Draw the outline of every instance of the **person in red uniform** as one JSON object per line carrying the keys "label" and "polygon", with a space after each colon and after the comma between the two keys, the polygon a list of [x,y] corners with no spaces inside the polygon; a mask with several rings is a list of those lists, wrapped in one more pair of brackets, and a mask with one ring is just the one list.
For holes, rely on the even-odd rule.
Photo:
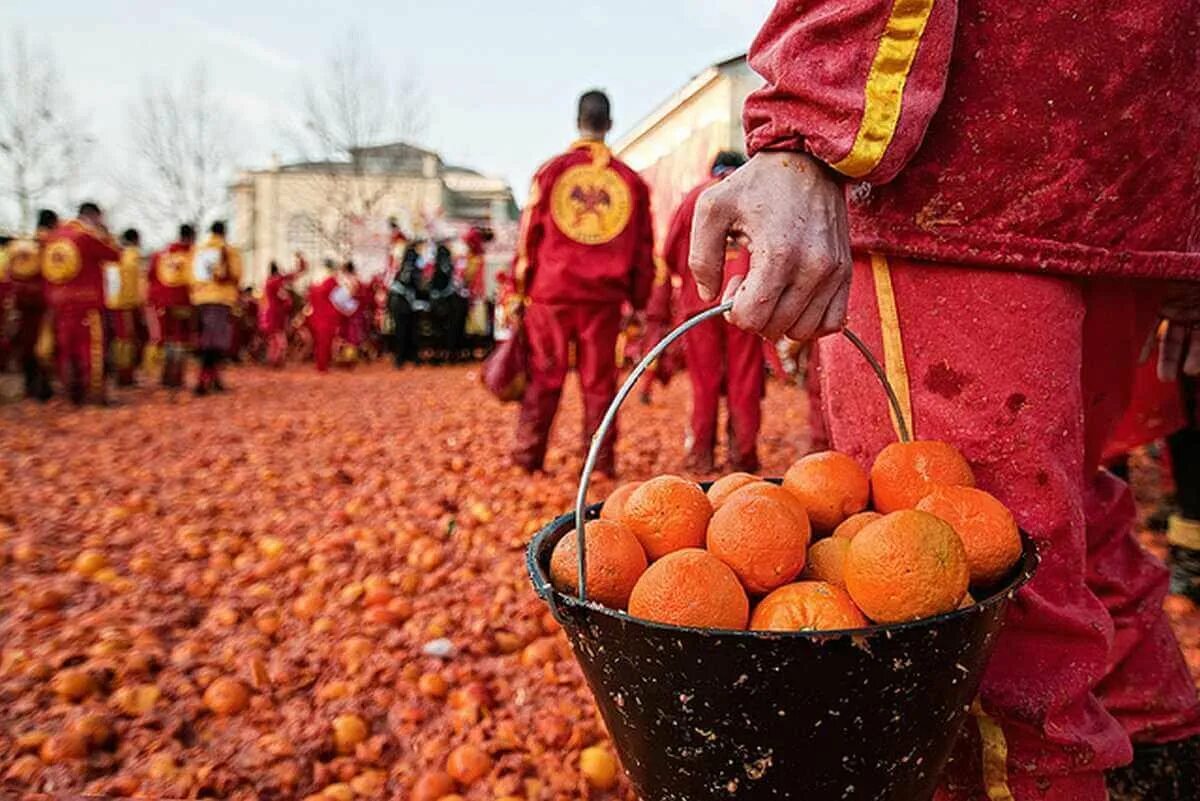
{"label": "person in red uniform", "polygon": [[[1088,5],[1056,0],[1039,4],[780,0],[751,48],[750,63],[767,81],[744,107],[750,163],[699,200],[690,264],[706,301],[720,295],[726,237],[732,232],[750,241],[751,272],[727,288],[734,324],[765,335],[806,340],[848,324],[882,355],[916,435],[956,443],[974,466],[979,485],[1004,500],[1040,547],[1042,561],[1033,582],[1016,597],[983,684],[980,711],[944,777],[940,798],[1095,801],[1106,798],[1106,770],[1114,799],[1184,799],[1200,787],[1196,691],[1162,609],[1168,574],[1133,538],[1134,505],[1126,485],[1097,467],[1103,445],[1127,398],[1131,372],[1146,336],[1145,311],[1159,309],[1171,322],[1164,371],[1200,367],[1200,353],[1184,357],[1189,330],[1200,321],[1200,174],[1186,155],[1200,150],[1200,116],[1182,113],[1200,103],[1200,5],[1194,0]],[[821,340],[822,389],[833,445],[867,463],[894,436],[877,381],[841,336]]]}
{"label": "person in red uniform", "polygon": [[269,275],[265,283],[261,309],[259,317],[260,329],[266,341],[267,347],[266,360],[268,365],[278,368],[283,366],[287,349],[287,326],[291,316],[293,302],[291,287],[297,276],[307,269],[303,259],[299,259],[295,270],[287,275],[281,272],[278,264],[272,260],[270,264]]}
{"label": "person in red uniform", "polygon": [[150,340],[153,348],[162,349],[162,386],[170,388],[178,388],[183,386],[187,350],[190,344],[193,327],[194,310],[191,304],[188,278],[196,237],[195,229],[191,225],[185,224],[180,226],[177,240],[152,256],[147,275],[147,324],[151,331]]}
{"label": "person in red uniform", "polygon": [[[692,388],[692,413],[686,465],[690,471],[707,474],[713,471],[720,396],[724,387],[728,399],[730,436],[729,455],[731,470],[754,473],[758,470],[757,440],[761,421],[761,403],[764,392],[765,372],[762,339],[755,334],[741,330],[722,320],[710,320],[693,329],[684,338],[684,354]],[[710,187],[723,180],[744,164],[746,157],[734,152],[721,152],[715,159],[711,169],[712,177],[693,189],[684,198],[671,221],[662,252],[670,270],[681,277],[679,309],[683,317],[690,317],[711,305],[701,300],[687,264],[695,205],[700,195]],[[732,242],[726,253],[723,281],[744,276],[749,268],[749,252],[743,247]]]}
{"label": "person in red uniform", "polygon": [[8,270],[11,283],[12,303],[17,319],[16,329],[11,344],[12,352],[23,373],[26,397],[48,400],[51,396],[50,371],[38,356],[37,344],[45,323],[46,305],[41,267],[43,250],[47,236],[59,226],[59,218],[55,212],[46,209],[39,211],[35,235],[33,241],[16,239],[8,244]]}
{"label": "person in red uniform", "polygon": [[100,404],[105,403],[104,359],[105,347],[103,312],[105,307],[104,276],[105,264],[119,260],[122,254],[104,226],[103,215],[98,205],[88,202],[80,206],[77,218],[57,227],[46,239],[42,255],[42,269],[47,307],[53,317],[54,345],[61,382],[71,400],[78,405],[89,399]]}
{"label": "person in red uniform", "polygon": [[11,351],[11,340],[9,326],[12,302],[12,282],[10,277],[9,266],[10,257],[9,246],[12,241],[12,237],[5,235],[0,235],[0,372],[6,372]]}
{"label": "person in red uniform", "polygon": [[122,233],[121,242],[122,248],[119,262],[105,265],[105,316],[110,337],[109,356],[119,386],[126,387],[134,385],[134,370],[136,362],[137,338],[136,320],[142,305],[140,293],[143,260],[140,245],[140,236],[137,230],[129,229]]}
{"label": "person in red uniform", "polygon": [[324,264],[323,275],[310,286],[308,296],[310,311],[309,324],[313,337],[314,358],[317,370],[321,372],[327,372],[332,361],[334,341],[339,331],[345,317],[335,304],[334,295],[340,287],[333,263],[327,259]]}
{"label": "person in red uniform", "polygon": [[[580,97],[578,113],[579,141],[538,169],[522,219],[514,275],[518,291],[529,300],[523,318],[530,349],[530,381],[522,402],[513,456],[515,463],[529,472],[541,469],[568,368],[569,355],[573,344],[584,400],[583,441],[586,447],[616,393],[616,347],[621,321],[621,304],[627,301],[640,310],[646,305],[654,279],[653,238],[648,187],[634,171],[613,156],[604,142],[611,125],[610,102],[603,92],[589,90]],[[615,474],[615,428],[602,447],[597,467],[602,473]]]}

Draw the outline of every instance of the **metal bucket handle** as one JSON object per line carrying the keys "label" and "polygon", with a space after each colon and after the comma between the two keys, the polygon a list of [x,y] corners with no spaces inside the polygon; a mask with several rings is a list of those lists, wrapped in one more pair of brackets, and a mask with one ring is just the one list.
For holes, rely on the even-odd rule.
{"label": "metal bucket handle", "polygon": [[[671,344],[689,331],[707,320],[726,314],[732,309],[733,301],[727,301],[719,305],[701,312],[679,325],[650,350],[629,375],[617,393],[592,439],[582,472],[575,507],[575,525],[578,543],[578,596],[581,603],[587,600],[585,520],[586,516],[587,494],[602,442],[609,432],[621,407],[647,369]],[[886,394],[896,419],[899,437],[902,442],[908,442],[911,438],[900,402],[882,366],[862,340],[848,328],[843,328],[842,333],[862,355],[877,376]],[[553,609],[553,592],[550,596]]]}

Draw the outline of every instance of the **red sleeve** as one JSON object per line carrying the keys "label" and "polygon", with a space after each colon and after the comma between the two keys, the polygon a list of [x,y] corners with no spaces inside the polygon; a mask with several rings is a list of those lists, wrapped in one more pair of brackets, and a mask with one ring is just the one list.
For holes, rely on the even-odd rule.
{"label": "red sleeve", "polygon": [[88,235],[85,238],[87,248],[92,256],[98,261],[102,263],[119,261],[121,256],[120,248],[113,242],[96,236]]}
{"label": "red sleeve", "polygon": [[636,206],[634,224],[636,237],[632,275],[631,302],[634,308],[639,310],[645,308],[654,285],[656,271],[654,253],[653,226],[649,189],[641,177],[635,177],[633,186]]}
{"label": "red sleeve", "polygon": [[766,86],[752,94],[745,105],[744,118],[748,150],[805,150],[851,178],[882,183],[894,177],[916,152],[944,93],[957,16],[957,0],[846,0],[842,1],[780,0],[750,49],[750,65],[766,79]]}
{"label": "red sleeve", "polygon": [[534,176],[527,201],[521,216],[516,251],[513,264],[513,285],[519,295],[527,295],[536,269],[535,258],[543,233],[543,221],[548,197],[546,175],[549,165],[544,165]]}
{"label": "red sleeve", "polygon": [[670,223],[663,248],[663,257],[672,274],[683,276],[688,270],[688,260],[692,223],[695,207],[701,190],[693,190],[686,195],[675,212]]}

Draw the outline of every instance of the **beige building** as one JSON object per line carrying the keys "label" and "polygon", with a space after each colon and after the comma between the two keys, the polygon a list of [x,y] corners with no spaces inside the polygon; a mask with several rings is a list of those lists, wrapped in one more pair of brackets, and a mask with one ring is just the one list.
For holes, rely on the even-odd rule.
{"label": "beige building", "polygon": [[750,69],[744,55],[714,64],[695,77],[614,142],[614,153],[638,172],[651,186],[657,238],[661,243],[672,214],[684,195],[705,177],[716,153],[727,149],[743,151],[742,108],[747,95],[762,84],[762,79]]}
{"label": "beige building", "polygon": [[246,283],[261,287],[272,260],[289,270],[294,252],[302,252],[311,265],[326,257],[355,260],[362,275],[370,276],[384,269],[389,245],[388,218],[397,217],[406,235],[453,235],[480,223],[504,231],[513,227],[518,212],[508,183],[464,167],[447,165],[437,153],[404,142],[356,150],[349,160],[280,164],[241,173],[231,188],[233,207],[232,232],[234,243],[245,251]]}

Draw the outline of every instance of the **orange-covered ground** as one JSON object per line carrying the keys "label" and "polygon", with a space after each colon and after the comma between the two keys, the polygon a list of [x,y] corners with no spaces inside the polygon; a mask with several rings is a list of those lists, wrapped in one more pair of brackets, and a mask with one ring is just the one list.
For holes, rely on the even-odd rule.
{"label": "orange-covered ground", "polygon": [[[0,408],[0,798],[25,790],[161,797],[405,799],[431,801],[456,794],[469,801],[630,798],[624,783],[607,792],[590,787],[579,771],[581,750],[604,742],[604,735],[565,642],[529,587],[522,548],[539,525],[571,506],[579,464],[579,398],[569,389],[545,476],[530,478],[508,467],[506,457],[515,410],[493,401],[478,383],[475,368],[420,368],[397,372],[382,365],[322,377],[306,367],[234,370],[231,395],[200,399],[148,389],[125,393],[120,409],[100,410],[18,404]],[[680,469],[687,384],[679,378],[647,407],[633,400],[622,418],[621,465],[624,479]],[[761,448],[765,474],[778,475],[806,448],[804,393],[771,384]],[[1171,606],[1194,671],[1200,676],[1200,614],[1181,604]],[[424,645],[445,638],[454,646],[450,657],[422,654]],[[453,748],[476,745],[489,759],[468,751],[441,777]],[[605,760],[592,751],[585,763],[601,779]],[[613,486],[598,480],[597,498]]]}

